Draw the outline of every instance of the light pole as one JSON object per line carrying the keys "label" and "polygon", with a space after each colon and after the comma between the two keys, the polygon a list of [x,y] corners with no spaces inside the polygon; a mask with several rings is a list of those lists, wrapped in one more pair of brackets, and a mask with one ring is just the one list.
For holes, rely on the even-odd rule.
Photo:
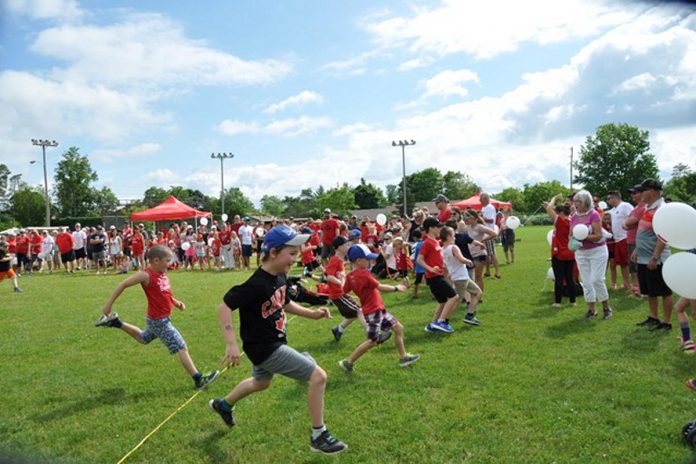
{"label": "light pole", "polygon": [[573,189],[573,159],[574,155],[573,151],[573,147],[571,145],[570,150],[570,177],[569,182],[571,192]]}
{"label": "light pole", "polygon": [[219,159],[221,168],[221,190],[220,194],[221,202],[221,214],[225,214],[224,203],[224,160],[233,158],[235,154],[229,153],[212,153],[211,156],[212,159]]}
{"label": "light pole", "polygon": [[46,154],[46,147],[57,147],[59,143],[54,140],[51,141],[42,139],[32,139],[32,144],[36,146],[42,146],[43,163],[44,183],[45,215],[45,225],[50,228],[50,203],[48,195],[47,182]]}
{"label": "light pole", "polygon": [[412,139],[410,142],[405,140],[396,142],[392,140],[392,146],[401,146],[402,150],[402,172],[403,182],[402,186],[403,196],[403,213],[404,217],[408,217],[407,212],[406,187],[406,182],[405,159],[405,147],[416,144],[415,140]]}

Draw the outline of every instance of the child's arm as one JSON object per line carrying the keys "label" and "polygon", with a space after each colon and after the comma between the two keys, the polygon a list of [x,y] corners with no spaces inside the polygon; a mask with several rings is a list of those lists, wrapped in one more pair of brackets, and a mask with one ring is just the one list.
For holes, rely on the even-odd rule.
{"label": "child's arm", "polygon": [[226,348],[222,363],[227,366],[236,366],[240,364],[240,353],[232,323],[232,316],[230,308],[226,304],[222,303],[218,308],[219,323],[226,342]]}
{"label": "child's arm", "polygon": [[172,296],[172,301],[175,307],[182,311],[186,310],[186,306],[184,302],[173,297]]}
{"label": "child's arm", "polygon": [[381,292],[402,292],[406,291],[406,287],[403,285],[393,285],[379,284],[378,289]]}
{"label": "child's arm", "polygon": [[145,272],[139,272],[129,277],[119,284],[114,291],[111,296],[102,309],[102,314],[107,315],[111,313],[113,304],[116,300],[126,288],[139,284],[149,284],[149,275]]}
{"label": "child's arm", "polygon": [[452,249],[454,257],[461,263],[467,265],[465,266],[471,267],[473,266],[473,262],[463,256],[460,249],[456,246],[455,245]]}
{"label": "child's arm", "polygon": [[303,307],[293,301],[289,301],[284,307],[284,310],[288,313],[307,318],[314,319],[320,319],[324,317],[328,319],[332,319],[330,311],[325,307],[321,307],[316,310],[311,310]]}
{"label": "child's arm", "polygon": [[432,273],[437,273],[441,270],[439,266],[432,267],[428,265],[425,261],[425,259],[422,255],[418,254],[420,255],[417,258],[417,264],[421,266],[424,269]]}

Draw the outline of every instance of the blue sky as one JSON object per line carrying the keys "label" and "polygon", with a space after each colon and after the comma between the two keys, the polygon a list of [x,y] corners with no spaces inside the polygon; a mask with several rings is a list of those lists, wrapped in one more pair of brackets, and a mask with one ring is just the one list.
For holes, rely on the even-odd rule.
{"label": "blue sky", "polygon": [[361,176],[381,186],[400,182],[401,152],[390,145],[393,139],[415,139],[418,143],[407,150],[407,172],[431,167],[466,172],[488,192],[554,178],[567,184],[569,147],[578,148],[600,123],[627,122],[651,131],[652,148],[664,177],[678,161],[696,166],[696,9],[685,3],[552,0],[480,2],[441,1],[423,2],[310,1],[244,2],[79,2],[75,0],[2,0],[0,41],[0,161],[34,185],[42,182],[39,149],[31,145],[30,138],[56,139],[61,145],[47,153],[50,173],[66,148],[77,145],[99,174],[98,186],[107,185],[122,199],[138,198],[150,186],[184,185],[215,196],[219,191],[219,163],[210,159],[210,152],[233,152],[236,158],[225,163],[226,187],[237,186],[256,202],[265,194],[296,195],[304,188],[359,182]]}

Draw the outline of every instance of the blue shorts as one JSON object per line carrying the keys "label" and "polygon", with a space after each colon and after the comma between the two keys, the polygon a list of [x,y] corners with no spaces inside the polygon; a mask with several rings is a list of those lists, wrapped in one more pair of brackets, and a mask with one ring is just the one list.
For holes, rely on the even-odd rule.
{"label": "blue shorts", "polygon": [[168,349],[170,354],[174,354],[187,347],[186,343],[181,335],[171,322],[171,320],[168,316],[167,318],[153,320],[146,317],[146,329],[140,333],[140,337],[144,344],[148,344],[158,337]]}
{"label": "blue shorts", "polygon": [[243,243],[242,248],[242,256],[247,257],[253,256],[252,255],[252,245],[244,245]]}

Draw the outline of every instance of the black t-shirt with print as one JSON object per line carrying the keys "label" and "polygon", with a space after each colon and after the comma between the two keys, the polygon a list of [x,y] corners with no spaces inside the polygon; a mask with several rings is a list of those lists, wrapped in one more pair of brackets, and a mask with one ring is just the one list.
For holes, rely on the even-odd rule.
{"label": "black t-shirt with print", "polygon": [[223,298],[225,304],[232,310],[240,309],[240,331],[243,344],[243,349],[254,365],[258,365],[267,359],[279,346],[287,343],[285,330],[286,322],[284,307],[289,301],[288,286],[286,276],[282,274],[273,276],[259,267],[246,282],[230,289]]}
{"label": "black t-shirt with print", "polygon": [[459,232],[455,234],[455,244],[461,251],[463,256],[468,259],[473,261],[473,259],[469,249],[468,245],[474,241],[466,232]]}
{"label": "black t-shirt with print", "polygon": [[5,250],[0,249],[0,272],[5,272],[10,270],[11,265],[10,260],[7,256]]}
{"label": "black t-shirt with print", "polygon": [[[107,238],[106,234],[102,232],[93,232],[88,238],[88,242],[91,246],[92,251],[97,253],[105,251],[105,245]],[[92,240],[101,240],[101,242],[96,243],[92,243]]]}

